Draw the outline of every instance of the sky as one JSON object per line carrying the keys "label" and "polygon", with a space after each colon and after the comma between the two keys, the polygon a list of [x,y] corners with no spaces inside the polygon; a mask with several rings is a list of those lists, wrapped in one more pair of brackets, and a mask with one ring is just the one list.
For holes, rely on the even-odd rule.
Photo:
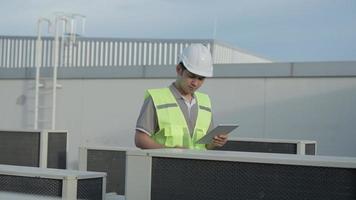
{"label": "sky", "polygon": [[215,39],[251,53],[279,62],[337,61],[356,61],[356,0],[207,0],[0,0],[0,35],[36,36],[37,21],[40,17],[53,18],[55,12],[78,13],[86,16],[85,37],[136,38],[199,39]]}

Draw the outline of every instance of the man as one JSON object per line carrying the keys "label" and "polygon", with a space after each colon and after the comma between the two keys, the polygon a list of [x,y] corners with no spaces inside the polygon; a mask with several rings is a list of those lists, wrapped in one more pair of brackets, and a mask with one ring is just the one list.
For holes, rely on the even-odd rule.
{"label": "man", "polygon": [[213,141],[209,145],[194,143],[207,133],[213,126],[210,100],[207,95],[196,91],[201,87],[205,80],[205,77],[212,77],[213,73],[213,68],[211,55],[209,50],[204,46],[200,44],[193,44],[183,50],[179,63],[176,67],[177,78],[175,82],[167,88],[155,89],[147,90],[144,101],[136,126],[135,142],[136,146],[143,149],[166,148],[212,149],[216,147],[221,147],[227,142],[227,134],[222,134],[214,137]]}

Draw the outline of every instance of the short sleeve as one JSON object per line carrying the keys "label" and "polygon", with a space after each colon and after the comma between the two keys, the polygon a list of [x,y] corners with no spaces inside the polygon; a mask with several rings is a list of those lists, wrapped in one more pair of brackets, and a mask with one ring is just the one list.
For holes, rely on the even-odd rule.
{"label": "short sleeve", "polygon": [[139,116],[137,120],[136,126],[136,130],[139,130],[148,134],[148,135],[152,135],[154,133],[158,131],[158,123],[156,111],[154,106],[152,97],[147,97],[144,102],[141,108],[141,110]]}
{"label": "short sleeve", "polygon": [[214,123],[213,116],[212,114],[211,120],[208,131],[206,132],[210,132],[214,127]]}

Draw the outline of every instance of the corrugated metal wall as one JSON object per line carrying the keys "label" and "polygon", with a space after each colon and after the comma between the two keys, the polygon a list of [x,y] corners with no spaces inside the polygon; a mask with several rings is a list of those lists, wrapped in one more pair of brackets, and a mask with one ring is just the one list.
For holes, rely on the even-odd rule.
{"label": "corrugated metal wall", "polygon": [[[234,63],[271,62],[265,59],[245,53],[235,48],[220,44],[213,40],[180,40],[158,39],[128,39],[106,38],[79,38],[73,43],[69,38],[65,38],[59,41],[59,67],[95,67],[118,66],[128,66],[173,65],[177,63],[178,57],[181,53],[183,48],[192,43],[202,43],[212,50],[214,63]],[[5,68],[15,68],[34,67],[36,54],[36,37],[0,36],[0,67]],[[47,37],[43,37],[41,44],[42,48],[41,63],[41,67],[48,67],[53,66],[54,54],[54,42],[53,38]]]}
{"label": "corrugated metal wall", "polygon": [[270,63],[271,61],[267,59],[248,53],[242,50],[231,47],[222,43],[214,43],[213,57],[214,63],[219,64],[240,63]]}

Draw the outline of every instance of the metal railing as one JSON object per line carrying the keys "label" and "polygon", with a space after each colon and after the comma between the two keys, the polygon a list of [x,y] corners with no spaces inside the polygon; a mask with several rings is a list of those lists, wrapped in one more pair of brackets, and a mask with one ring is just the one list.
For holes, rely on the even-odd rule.
{"label": "metal railing", "polygon": [[[118,66],[127,66],[172,65],[177,63],[178,59],[178,55],[182,52],[183,48],[192,43],[202,43],[211,49],[214,40],[186,40],[152,39],[124,39],[102,38],[77,38],[75,44],[64,38],[60,40],[59,63],[59,67],[95,67]],[[36,37],[0,36],[0,67],[5,68],[21,68],[34,67],[36,54],[35,48],[36,42]],[[54,41],[52,37],[42,37],[42,44],[41,67],[49,67],[53,66],[54,58]]]}
{"label": "metal railing", "polygon": [[[129,66],[147,66],[172,65],[177,64],[179,56],[184,48],[192,43],[201,43],[207,46],[211,50],[214,64],[232,63],[252,63],[271,62],[270,60],[263,58],[214,40],[208,39],[150,39],[96,38],[78,37],[74,43],[70,40],[70,36],[59,39],[59,67],[106,67]],[[0,36],[0,68],[31,68],[35,66],[36,50],[36,37],[16,36]],[[52,67],[54,64],[54,41],[53,37],[42,37],[42,47],[40,63],[41,67]]]}

